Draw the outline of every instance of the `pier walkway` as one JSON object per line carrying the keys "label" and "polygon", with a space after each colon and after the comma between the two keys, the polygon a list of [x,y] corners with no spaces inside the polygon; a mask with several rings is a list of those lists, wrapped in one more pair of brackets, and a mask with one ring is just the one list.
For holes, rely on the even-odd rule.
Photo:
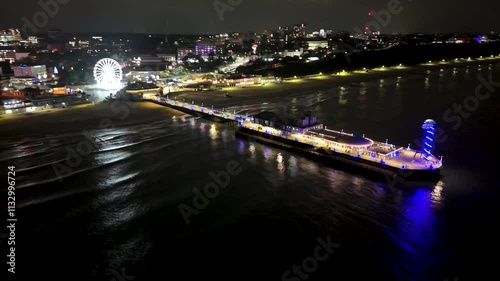
{"label": "pier walkway", "polygon": [[323,149],[327,151],[339,153],[350,156],[354,158],[360,158],[372,162],[376,162],[399,169],[421,170],[438,169],[442,167],[442,161],[435,156],[431,155],[426,159],[421,152],[413,149],[399,147],[391,144],[374,141],[363,136],[367,141],[369,145],[351,145],[337,141],[339,136],[355,137],[352,134],[326,129],[326,126],[323,130],[312,129],[306,132],[285,132],[275,128],[267,127],[252,122],[253,118],[252,116],[236,114],[235,110],[232,113],[224,110],[216,110],[213,105],[207,108],[204,104],[198,105],[175,99],[170,99],[168,97],[157,97],[156,102],[192,115],[200,115],[216,117],[221,119],[221,121],[225,120],[237,122],[243,127],[270,135],[296,141],[302,143],[311,145],[316,149]]}

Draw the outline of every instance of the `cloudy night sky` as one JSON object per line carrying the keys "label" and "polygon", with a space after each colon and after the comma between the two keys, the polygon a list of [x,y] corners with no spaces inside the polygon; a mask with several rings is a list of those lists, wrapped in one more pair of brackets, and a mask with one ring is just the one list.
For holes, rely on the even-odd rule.
{"label": "cloudy night sky", "polygon": [[[165,33],[169,34],[180,33],[215,33],[239,31],[251,31],[260,32],[266,29],[275,29],[280,25],[291,25],[302,21],[308,25],[308,32],[322,28],[353,32],[356,27],[362,28],[372,19],[368,15],[369,10],[379,11],[387,8],[388,0],[364,0],[358,1],[334,0],[219,0],[220,3],[241,2],[231,11],[226,11],[221,19],[215,9],[213,0],[193,0],[171,1],[146,0],[136,1],[101,0],[59,0],[68,4],[60,4],[60,9],[39,31],[57,28],[67,32],[123,32],[146,33]],[[400,0],[401,13],[394,15],[382,32],[386,33],[399,32],[405,33],[414,32],[483,32],[500,30],[497,5],[494,0],[461,1],[449,0]],[[23,17],[33,23],[33,16],[43,8],[35,0],[11,0],[3,3],[3,8],[0,14],[0,28],[23,27]]]}

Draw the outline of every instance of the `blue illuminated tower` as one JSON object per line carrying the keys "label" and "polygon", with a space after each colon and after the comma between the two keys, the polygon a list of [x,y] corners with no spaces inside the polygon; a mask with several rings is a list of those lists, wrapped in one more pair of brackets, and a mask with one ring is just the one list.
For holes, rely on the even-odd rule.
{"label": "blue illuminated tower", "polygon": [[423,131],[422,144],[423,144],[422,153],[423,153],[425,158],[426,158],[430,155],[431,155],[434,150],[434,146],[435,128],[436,123],[435,121],[431,119],[426,119],[428,120],[425,120],[422,126]]}

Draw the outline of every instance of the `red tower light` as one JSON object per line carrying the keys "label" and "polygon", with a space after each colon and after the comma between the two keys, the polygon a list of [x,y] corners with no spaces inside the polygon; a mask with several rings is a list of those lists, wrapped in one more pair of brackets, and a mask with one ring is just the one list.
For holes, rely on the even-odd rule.
{"label": "red tower light", "polygon": [[368,12],[368,16],[372,16],[372,13],[370,12]]}

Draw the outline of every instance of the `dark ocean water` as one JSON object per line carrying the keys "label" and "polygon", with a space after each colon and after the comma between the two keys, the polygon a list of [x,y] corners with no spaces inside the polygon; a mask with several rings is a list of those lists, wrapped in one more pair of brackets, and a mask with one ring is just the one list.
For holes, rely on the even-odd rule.
{"label": "dark ocean water", "polygon": [[[323,165],[286,151],[234,137],[234,127],[181,115],[154,123],[137,124],[99,131],[92,152],[85,155],[58,180],[54,165],[65,163],[68,146],[76,150],[83,138],[80,132],[66,134],[48,135],[44,138],[2,139],[0,157],[1,165],[15,165],[17,170],[17,278],[31,276],[41,280],[133,280],[453,280],[486,280],[482,277],[495,271],[495,260],[488,257],[498,254],[498,232],[494,227],[498,222],[499,201],[497,178],[499,154],[496,132],[499,128],[498,113],[500,106],[497,90],[484,100],[457,126],[457,120],[442,115],[454,105],[469,101],[479,83],[478,75],[500,81],[498,65],[439,70],[353,84],[294,99],[283,100],[280,104],[256,104],[234,109],[256,111],[274,108],[291,114],[312,110],[323,124],[335,128],[404,146],[418,138],[422,122],[428,118],[435,119],[447,138],[437,145],[436,155],[443,155],[444,168],[441,181],[432,183],[399,182],[396,186],[383,179],[375,179]],[[187,224],[179,208],[193,207],[194,189],[201,190],[215,180],[209,174],[227,170],[229,164],[235,172],[227,178],[229,183],[203,205],[191,215]],[[321,261],[313,260],[317,247],[326,243],[334,243],[331,253],[321,248]],[[304,267],[303,261],[310,272],[293,273],[293,265]]]}

